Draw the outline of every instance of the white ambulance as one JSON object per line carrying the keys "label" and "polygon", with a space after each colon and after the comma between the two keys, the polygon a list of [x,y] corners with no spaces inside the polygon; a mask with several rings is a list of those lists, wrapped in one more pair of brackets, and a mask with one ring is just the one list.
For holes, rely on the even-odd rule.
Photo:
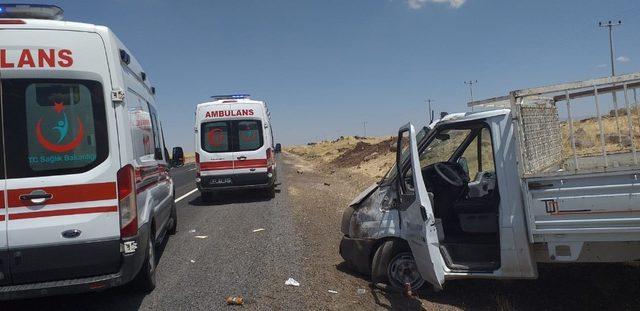
{"label": "white ambulance", "polygon": [[196,182],[203,199],[210,200],[216,191],[234,189],[266,189],[271,197],[275,194],[276,166],[272,128],[269,114],[265,102],[251,99],[246,94],[212,96],[213,101],[202,103],[197,106],[195,117],[195,141],[197,172]]}
{"label": "white ambulance", "polygon": [[62,21],[62,10],[56,6],[40,5],[0,5],[0,108],[2,119],[0,153],[0,293],[0,299],[7,299],[101,290],[135,280],[141,290],[149,291],[155,287],[156,246],[166,234],[175,232],[177,221],[174,203],[174,186],[168,171],[167,153],[154,99],[155,92],[140,65],[128,50],[107,27]]}

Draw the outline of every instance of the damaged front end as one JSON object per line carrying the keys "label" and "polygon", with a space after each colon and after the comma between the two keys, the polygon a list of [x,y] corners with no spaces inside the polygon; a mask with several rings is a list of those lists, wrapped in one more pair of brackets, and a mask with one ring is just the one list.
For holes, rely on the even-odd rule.
{"label": "damaged front end", "polygon": [[376,247],[381,238],[399,236],[398,218],[398,214],[397,210],[391,208],[395,197],[395,189],[389,184],[383,183],[379,184],[375,184],[369,187],[357,196],[344,211],[342,221],[341,228],[344,235],[340,244],[340,254],[350,267],[362,274],[369,275],[371,272],[371,260]]}

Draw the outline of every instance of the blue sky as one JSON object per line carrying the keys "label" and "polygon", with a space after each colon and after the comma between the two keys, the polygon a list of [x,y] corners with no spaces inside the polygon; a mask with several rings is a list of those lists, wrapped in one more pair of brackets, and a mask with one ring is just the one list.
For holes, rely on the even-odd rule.
{"label": "blue sky", "polygon": [[422,125],[427,121],[425,98],[434,98],[436,111],[464,111],[470,94],[464,80],[479,80],[473,91],[476,99],[504,95],[508,90],[609,75],[608,31],[596,26],[600,20],[623,20],[623,25],[614,30],[617,73],[640,71],[640,36],[640,3],[636,0],[515,1],[509,0],[297,0],[135,1],[53,1],[65,10],[65,19],[109,26],[135,54],[156,87],[160,113],[169,146],[183,145],[188,151],[193,149],[193,112],[197,104],[216,94],[242,92],[267,101],[272,112],[276,140],[285,144],[296,144],[343,135],[362,135],[365,120],[368,135],[393,135],[399,126],[409,121]]}

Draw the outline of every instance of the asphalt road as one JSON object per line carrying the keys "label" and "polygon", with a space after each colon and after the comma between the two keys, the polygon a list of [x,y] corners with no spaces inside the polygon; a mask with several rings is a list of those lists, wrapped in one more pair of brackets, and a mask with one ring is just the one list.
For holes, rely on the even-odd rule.
{"label": "asphalt road", "polygon": [[[271,199],[259,191],[238,193],[230,192],[218,197],[211,203],[204,203],[195,189],[195,168],[193,164],[171,170],[175,182],[178,219],[178,234],[169,237],[161,248],[157,272],[158,287],[148,295],[137,294],[127,287],[111,289],[102,292],[15,301],[0,303],[0,310],[68,309],[73,310],[148,310],[208,310],[226,308],[225,297],[231,295],[242,295],[245,299],[245,308],[256,309],[305,309],[304,304],[296,293],[296,288],[283,286],[288,277],[303,279],[300,237],[296,237],[287,191],[277,191],[275,198]],[[282,183],[277,189],[287,189]],[[256,228],[265,230],[255,232]],[[202,239],[195,236],[207,236]]]}

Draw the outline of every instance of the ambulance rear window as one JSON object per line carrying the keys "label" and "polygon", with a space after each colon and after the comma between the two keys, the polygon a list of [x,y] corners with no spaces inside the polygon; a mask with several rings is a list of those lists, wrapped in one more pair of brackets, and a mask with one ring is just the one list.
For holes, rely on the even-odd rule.
{"label": "ambulance rear window", "polygon": [[229,134],[229,129],[230,125],[229,122],[223,121],[219,122],[211,122],[202,124],[201,135],[202,140],[201,141],[202,149],[208,152],[214,153],[219,152],[231,152]]}
{"label": "ambulance rear window", "polygon": [[262,121],[258,120],[234,120],[232,121],[218,121],[203,123],[201,126],[201,148],[205,151],[211,153],[242,151],[250,151],[260,149],[263,145]]}
{"label": "ambulance rear window", "polygon": [[84,172],[96,166],[108,157],[108,141],[103,87],[99,82],[86,80],[50,79],[4,79],[2,83],[3,112],[7,168],[7,178],[59,175]]}

